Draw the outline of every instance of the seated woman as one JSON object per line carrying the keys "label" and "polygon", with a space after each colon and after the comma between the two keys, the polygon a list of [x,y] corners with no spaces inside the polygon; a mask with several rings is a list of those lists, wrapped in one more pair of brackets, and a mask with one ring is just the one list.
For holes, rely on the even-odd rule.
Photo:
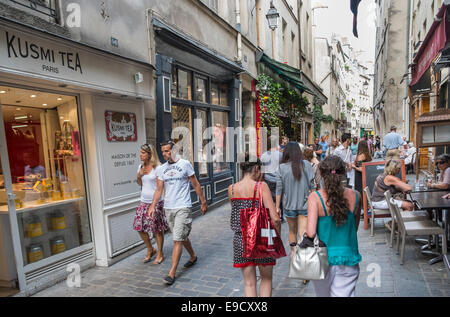
{"label": "seated woman", "polygon": [[[393,196],[399,193],[405,193],[412,190],[412,187],[395,176],[400,172],[401,168],[401,163],[396,160],[389,160],[386,164],[384,173],[378,176],[375,182],[375,185],[373,189],[372,198],[373,207],[377,209],[389,209],[387,202],[385,198],[384,193],[389,190]],[[398,207],[406,211],[411,211],[415,208],[412,202],[404,200],[394,199]]]}
{"label": "seated woman", "polygon": [[436,163],[441,173],[440,174],[439,182],[436,184],[428,183],[428,188],[434,189],[449,190],[450,188],[450,155],[448,154],[442,154],[444,155],[440,155],[436,160]]}

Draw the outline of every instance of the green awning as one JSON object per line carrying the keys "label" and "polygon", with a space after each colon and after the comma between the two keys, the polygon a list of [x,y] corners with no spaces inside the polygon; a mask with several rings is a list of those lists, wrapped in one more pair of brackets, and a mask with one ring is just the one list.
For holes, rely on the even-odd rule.
{"label": "green awning", "polygon": [[291,84],[298,89],[302,93],[306,91],[314,95],[314,92],[307,87],[301,79],[301,71],[288,65],[278,62],[272,59],[265,54],[264,53],[259,61],[263,63],[267,66],[274,72],[279,75],[279,77]]}

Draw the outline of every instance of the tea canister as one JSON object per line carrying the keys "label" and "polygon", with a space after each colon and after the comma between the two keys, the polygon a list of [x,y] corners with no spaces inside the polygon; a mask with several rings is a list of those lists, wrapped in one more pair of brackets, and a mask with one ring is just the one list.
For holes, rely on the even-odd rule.
{"label": "tea canister", "polygon": [[51,215],[51,221],[52,229],[56,231],[66,229],[65,215],[61,211],[57,211],[52,214]]}
{"label": "tea canister", "polygon": [[42,246],[37,244],[35,245],[31,245],[28,251],[28,259],[29,263],[33,263],[42,260],[44,257]]}
{"label": "tea canister", "polygon": [[42,225],[42,224],[39,217],[37,216],[28,216],[25,220],[25,229],[26,233],[29,238],[33,238],[41,236],[43,234]]}
{"label": "tea canister", "polygon": [[51,251],[52,255],[58,254],[64,252],[66,249],[66,247],[64,239],[62,237],[58,237],[52,240],[51,241]]}

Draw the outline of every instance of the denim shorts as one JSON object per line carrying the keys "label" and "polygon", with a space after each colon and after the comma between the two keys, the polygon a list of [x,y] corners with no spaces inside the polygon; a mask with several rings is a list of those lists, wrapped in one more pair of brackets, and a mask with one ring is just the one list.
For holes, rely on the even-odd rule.
{"label": "denim shorts", "polygon": [[283,213],[285,217],[292,218],[297,218],[299,216],[307,216],[307,210],[283,210]]}

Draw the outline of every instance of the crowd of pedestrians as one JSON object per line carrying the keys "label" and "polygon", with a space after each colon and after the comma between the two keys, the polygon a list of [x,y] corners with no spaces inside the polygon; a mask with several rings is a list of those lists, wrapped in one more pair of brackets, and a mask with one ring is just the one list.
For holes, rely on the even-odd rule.
{"label": "crowd of pedestrians", "polygon": [[[258,296],[256,267],[261,278],[259,296],[272,296],[272,273],[276,260],[271,258],[251,259],[243,257],[243,246],[241,210],[251,208],[254,201],[262,201],[277,232],[281,232],[281,223],[285,218],[289,226],[288,238],[292,254],[300,237],[314,238],[317,234],[327,247],[330,268],[324,281],[313,281],[317,296],[354,296],[361,258],[358,249],[357,232],[360,219],[362,195],[362,164],[370,161],[374,158],[388,158],[384,173],[376,179],[372,200],[375,208],[388,209],[383,193],[389,189],[393,195],[410,190],[410,186],[400,180],[397,176],[400,166],[396,158],[404,157],[410,165],[414,163],[415,147],[396,133],[396,128],[392,127],[391,132],[385,137],[383,147],[379,137],[365,136],[359,139],[346,133],[339,139],[333,138],[329,144],[326,137],[316,138],[313,144],[304,144],[299,140],[292,142],[284,135],[280,141],[275,135],[269,138],[270,147],[258,160],[251,160],[248,154],[240,165],[243,175],[243,179],[227,188],[231,204],[230,223],[233,233],[234,267],[241,269],[245,287],[244,296]],[[172,266],[163,282],[171,286],[175,281],[177,270],[184,246],[190,257],[183,267],[189,268],[196,264],[198,259],[189,237],[192,227],[192,205],[190,193],[191,184],[200,199],[202,215],[206,213],[208,206],[192,165],[189,161],[179,158],[174,151],[174,142],[161,143],[161,153],[166,162],[161,165],[155,148],[147,143],[140,148],[141,164],[137,172],[137,182],[142,188],[141,199],[136,211],[133,227],[139,234],[147,248],[146,256],[142,261],[147,264],[156,255],[153,265],[160,265],[165,259],[163,252],[164,232],[170,229],[173,235]],[[450,157],[442,157],[439,162],[443,171],[441,183],[450,182]],[[399,199],[398,206],[405,210],[413,209],[410,203]],[[155,237],[157,248],[152,245],[151,236]]]}

